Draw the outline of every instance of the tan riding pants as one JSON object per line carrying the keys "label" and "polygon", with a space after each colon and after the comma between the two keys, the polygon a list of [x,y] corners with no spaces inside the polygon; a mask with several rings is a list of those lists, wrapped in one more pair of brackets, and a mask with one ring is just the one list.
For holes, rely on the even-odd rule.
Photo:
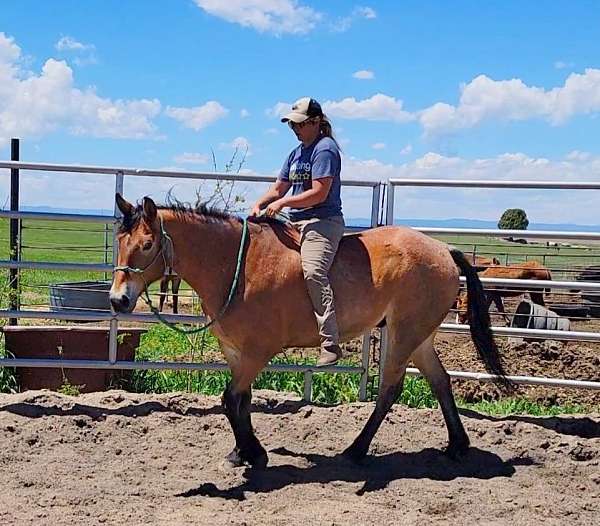
{"label": "tan riding pants", "polygon": [[326,219],[312,219],[294,222],[301,232],[301,256],[303,273],[315,314],[322,346],[338,345],[339,341],[339,335],[334,306],[333,292],[329,281],[328,274],[344,232],[344,221],[342,216],[334,216]]}

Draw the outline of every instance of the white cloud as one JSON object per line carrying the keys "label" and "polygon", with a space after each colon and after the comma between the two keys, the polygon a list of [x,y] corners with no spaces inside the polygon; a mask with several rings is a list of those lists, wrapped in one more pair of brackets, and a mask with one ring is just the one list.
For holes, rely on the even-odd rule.
{"label": "white cloud", "polygon": [[386,148],[386,144],[382,142],[379,142],[372,144],[371,147],[376,150],[381,150]]}
{"label": "white cloud", "polygon": [[278,102],[271,108],[265,109],[265,114],[269,117],[281,118],[284,115],[290,112],[291,110],[292,103],[284,102]]}
{"label": "white cloud", "polygon": [[12,135],[27,138],[38,137],[62,128],[73,134],[117,138],[142,138],[156,136],[156,128],[152,120],[160,113],[161,103],[155,99],[113,100],[99,96],[93,88],[81,89],[74,87],[73,70],[63,61],[48,58],[39,74],[28,72],[20,65],[21,51],[12,38],[0,32],[0,145],[5,144]]}
{"label": "white cloud", "polygon": [[69,53],[77,55],[73,59],[73,63],[79,66],[83,66],[97,63],[97,59],[95,53],[95,46],[92,44],[85,44],[78,41],[70,36],[64,36],[59,39],[55,45],[56,49],[61,52]]}
{"label": "white cloud", "polygon": [[408,155],[412,152],[413,146],[412,148],[412,144],[408,144],[400,150],[400,155]]}
{"label": "white cloud", "polygon": [[165,111],[166,115],[176,120],[185,126],[194,130],[198,131],[212,124],[226,115],[229,111],[216,101],[209,101],[201,106],[187,108],[185,107],[174,107],[168,106]]}
{"label": "white cloud", "polygon": [[304,34],[310,32],[322,18],[321,13],[294,0],[195,0],[195,3],[209,14],[240,25],[244,27],[250,27],[262,33],[265,32],[280,35],[285,33],[296,34]]}
{"label": "white cloud", "polygon": [[240,117],[242,118],[246,118],[250,116],[250,112],[247,109],[243,108],[240,112]]}
{"label": "white cloud", "polygon": [[386,121],[407,122],[413,120],[413,116],[402,109],[403,103],[401,100],[382,94],[377,94],[369,98],[358,102],[354,97],[350,97],[337,101],[328,101],[323,104],[324,111],[330,116],[348,119],[362,119],[376,121]]}
{"label": "white cloud", "polygon": [[207,163],[209,161],[209,157],[207,154],[203,154],[194,152],[184,152],[184,153],[174,157],[173,161],[179,164],[198,164],[202,165]]}
{"label": "white cloud", "polygon": [[331,31],[340,33],[348,30],[356,20],[360,18],[373,19],[377,17],[376,12],[372,8],[357,6],[352,11],[350,15],[337,18],[330,26]]}
{"label": "white cloud", "polygon": [[369,19],[373,19],[377,17],[377,15],[375,11],[370,7],[360,7],[360,6],[355,9],[356,14],[365,18]]}
{"label": "white cloud", "polygon": [[59,39],[55,45],[55,48],[59,51],[82,51],[91,50],[95,49],[95,46],[91,44],[85,44],[80,42],[69,36],[64,36]]}
{"label": "white cloud", "polygon": [[437,103],[419,113],[419,120],[427,134],[444,133],[475,126],[486,120],[498,120],[517,121],[538,118],[544,119],[555,125],[563,123],[574,115],[600,112],[600,69],[589,68],[582,74],[573,73],[568,76],[563,86],[547,90],[539,87],[529,86],[519,79],[496,81],[484,75],[480,75],[462,87],[459,104],[455,106],[444,103]]}
{"label": "white cloud", "polygon": [[374,78],[375,76],[373,72],[374,71],[366,70],[359,70],[352,74],[353,78],[354,78],[362,80],[369,80]]}
{"label": "white cloud", "polygon": [[590,159],[591,159],[592,155],[588,152],[583,152],[578,150],[574,150],[567,154],[565,158],[565,159],[571,161],[586,161]]}
{"label": "white cloud", "polygon": [[240,154],[244,154],[248,156],[252,155],[251,146],[249,141],[246,137],[240,136],[235,138],[230,142],[226,143],[224,142],[219,144],[219,149],[226,149],[239,150]]}

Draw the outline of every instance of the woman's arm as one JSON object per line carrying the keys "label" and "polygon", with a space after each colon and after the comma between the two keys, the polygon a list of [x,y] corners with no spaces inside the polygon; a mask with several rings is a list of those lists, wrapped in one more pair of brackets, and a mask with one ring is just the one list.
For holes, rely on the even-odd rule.
{"label": "woman's arm", "polygon": [[254,204],[249,215],[251,216],[255,216],[265,207],[269,204],[282,198],[288,191],[291,186],[291,182],[279,179],[269,187],[269,188]]}
{"label": "woman's arm", "polygon": [[333,181],[333,177],[321,177],[323,178],[313,180],[311,188],[297,195],[277,199],[268,205],[265,212],[267,216],[273,216],[280,212],[284,207],[289,206],[296,208],[305,208],[315,206],[325,201],[329,193]]}

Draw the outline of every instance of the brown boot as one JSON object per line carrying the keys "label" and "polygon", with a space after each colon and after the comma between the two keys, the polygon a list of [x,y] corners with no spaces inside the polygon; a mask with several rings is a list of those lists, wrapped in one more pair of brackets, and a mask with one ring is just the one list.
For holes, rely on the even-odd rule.
{"label": "brown boot", "polygon": [[339,345],[329,345],[321,348],[321,352],[316,364],[317,367],[322,367],[326,366],[335,365],[342,356],[342,351]]}

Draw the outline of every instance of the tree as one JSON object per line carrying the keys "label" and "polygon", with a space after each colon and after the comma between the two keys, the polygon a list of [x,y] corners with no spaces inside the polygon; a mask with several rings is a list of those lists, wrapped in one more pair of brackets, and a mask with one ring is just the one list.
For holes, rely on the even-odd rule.
{"label": "tree", "polygon": [[526,214],[524,210],[520,209],[507,209],[502,215],[498,223],[498,229],[522,230],[526,230],[529,224],[529,221]]}

